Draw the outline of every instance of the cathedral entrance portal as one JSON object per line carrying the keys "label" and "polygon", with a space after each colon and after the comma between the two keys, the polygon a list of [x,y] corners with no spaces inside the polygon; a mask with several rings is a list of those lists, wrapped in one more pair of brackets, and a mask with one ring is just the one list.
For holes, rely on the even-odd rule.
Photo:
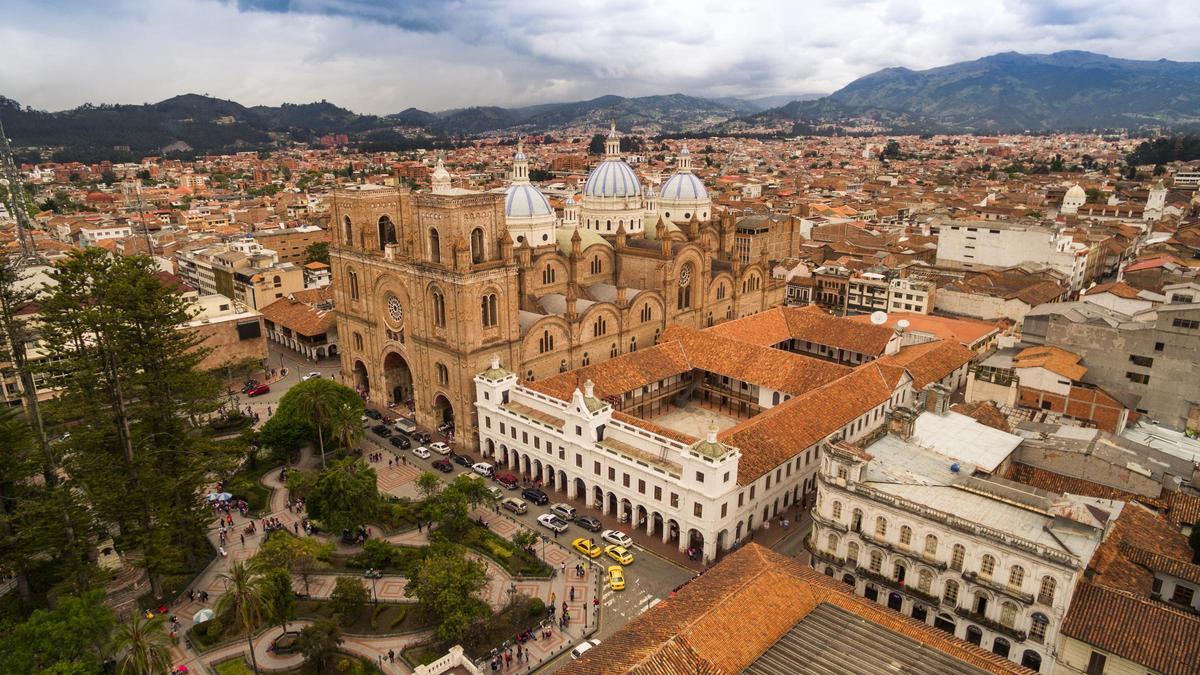
{"label": "cathedral entrance portal", "polygon": [[435,399],[433,404],[434,416],[440,427],[446,427],[452,429],[454,425],[454,411],[452,405],[445,395],[439,394]]}
{"label": "cathedral entrance portal", "polygon": [[356,360],[353,368],[354,380],[354,385],[357,392],[364,397],[368,396],[370,392],[368,370],[361,360]]}
{"label": "cathedral entrance portal", "polygon": [[383,363],[385,385],[390,397],[390,403],[401,407],[414,397],[412,374],[407,362],[398,352],[389,352],[386,356]]}

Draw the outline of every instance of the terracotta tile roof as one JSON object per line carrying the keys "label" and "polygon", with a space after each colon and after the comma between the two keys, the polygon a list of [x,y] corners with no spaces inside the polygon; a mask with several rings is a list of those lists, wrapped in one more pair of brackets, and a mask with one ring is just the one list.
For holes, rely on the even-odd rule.
{"label": "terracotta tile roof", "polygon": [[586,653],[583,657],[558,671],[564,675],[635,673],[671,674],[712,673],[730,674],[742,672],[819,606],[832,605],[880,629],[899,635],[960,664],[963,670],[997,673],[1030,673],[1014,663],[846,591],[845,586],[792,559],[752,543],[739,549]]}
{"label": "terracotta tile roof", "polygon": [[759,345],[772,346],[790,339],[803,340],[874,356],[880,356],[895,333],[891,328],[860,323],[849,319],[832,316],[814,305],[803,307],[777,307],[745,317],[716,325],[706,331]]}
{"label": "terracotta tile roof", "polygon": [[[919,332],[932,334],[941,339],[953,339],[967,345],[971,345],[994,332],[999,332],[998,326],[994,323],[983,321],[906,312],[890,312],[885,326],[894,327],[899,320],[909,321],[909,330]],[[859,323],[870,324],[871,316],[866,314],[850,316],[846,319]]]}
{"label": "terracotta tile roof", "polygon": [[1011,434],[1011,426],[1006,417],[992,401],[980,401],[975,403],[960,403],[952,406],[951,410],[970,417],[987,426]]}
{"label": "terracotta tile roof", "polygon": [[1169,675],[1194,674],[1200,660],[1200,617],[1124,591],[1108,588],[1084,581],[1078,584],[1060,632],[1065,635],[1137,663],[1149,669]]}
{"label": "terracotta tile roof", "polygon": [[1029,368],[1040,367],[1068,378],[1073,381],[1080,381],[1088,369],[1080,364],[1081,356],[1054,346],[1045,345],[1026,348],[1017,354],[1013,359],[1013,368]]}
{"label": "terracotta tile roof", "polygon": [[[297,292],[290,297],[277,300],[260,310],[264,318],[277,325],[286,327],[297,333],[307,336],[316,336],[327,332],[336,325],[336,314],[332,308],[333,292],[331,287]],[[329,302],[329,309],[321,309],[317,305],[323,302]]]}
{"label": "terracotta tile roof", "polygon": [[1168,505],[1164,500],[1146,496],[1082,479],[1061,474],[1019,462],[1012,462],[1009,468],[1007,478],[1019,482],[1056,493],[1066,493],[1110,499],[1138,502],[1159,510],[1165,509]]}
{"label": "terracotta tile roof", "polygon": [[1138,299],[1140,291],[1122,282],[1111,282],[1092,287],[1085,292],[1084,295],[1098,295],[1107,292],[1122,298],[1129,299]]}
{"label": "terracotta tile roof", "polygon": [[1177,524],[1190,525],[1200,523],[1200,496],[1178,491],[1163,491],[1168,503],[1168,518]]}
{"label": "terracotta tile roof", "polygon": [[1173,576],[1193,583],[1200,584],[1200,566],[1190,562],[1190,558],[1183,560],[1150,550],[1141,548],[1128,543],[1121,543],[1120,552],[1130,562],[1154,571],[1160,571]]}
{"label": "terracotta tile roof", "polygon": [[525,386],[562,400],[569,400],[576,388],[582,389],[582,384],[589,379],[594,383],[596,396],[602,399],[618,397],[627,392],[688,371],[692,368],[682,345],[678,340],[662,341],[658,345],[625,354],[603,362],[594,364],[538,381],[526,383]]}
{"label": "terracotta tile roof", "polygon": [[952,340],[940,340],[905,347],[895,354],[882,357],[879,362],[883,364],[902,367],[913,377],[913,387],[920,389],[930,383],[939,381],[973,359],[977,354],[960,342]]}
{"label": "terracotta tile roof", "polygon": [[1153,574],[1149,569],[1134,562],[1123,554],[1123,550],[1132,547],[1172,558],[1191,560],[1191,549],[1181,531],[1162,517],[1136,502],[1128,502],[1122,510],[1113,529],[1097,549],[1088,565],[1086,578],[1095,583],[1148,597],[1152,589]]}

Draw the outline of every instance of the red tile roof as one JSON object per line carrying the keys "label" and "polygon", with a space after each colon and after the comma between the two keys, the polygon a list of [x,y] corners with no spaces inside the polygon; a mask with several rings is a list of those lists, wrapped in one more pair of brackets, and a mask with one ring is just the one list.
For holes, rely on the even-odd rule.
{"label": "red tile roof", "polygon": [[1084,581],[1078,584],[1061,630],[1064,635],[1132,661],[1152,670],[1170,675],[1193,675],[1200,660],[1200,617],[1129,592],[1109,588]]}

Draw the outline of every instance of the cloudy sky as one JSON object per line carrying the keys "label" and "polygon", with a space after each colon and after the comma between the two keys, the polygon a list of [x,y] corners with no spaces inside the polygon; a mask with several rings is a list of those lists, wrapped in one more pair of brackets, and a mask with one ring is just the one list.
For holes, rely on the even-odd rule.
{"label": "cloudy sky", "polygon": [[887,66],[925,68],[1011,50],[1031,52],[1083,49],[1127,58],[1200,60],[1200,15],[1195,0],[628,0],[573,2],[566,0],[148,0],[5,0],[0,27],[0,94],[40,109],[65,109],[86,102],[148,103],[186,92],[205,93],[250,105],[325,99],[360,112],[387,114],[412,106],[430,110],[470,105],[515,105],[589,98],[603,94],[642,95],[678,92],[709,96],[757,96],[831,92],[857,77]]}

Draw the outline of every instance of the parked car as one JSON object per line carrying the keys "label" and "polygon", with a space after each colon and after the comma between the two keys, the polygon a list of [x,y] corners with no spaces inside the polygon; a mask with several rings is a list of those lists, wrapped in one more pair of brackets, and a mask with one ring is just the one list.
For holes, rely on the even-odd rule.
{"label": "parked car", "polygon": [[401,435],[395,435],[390,438],[389,441],[394,447],[401,449],[407,449],[411,447],[411,442],[405,437]]}
{"label": "parked car", "polygon": [[371,428],[371,431],[377,435],[384,438],[390,437],[392,434],[392,430],[385,425],[381,424],[377,424]]}
{"label": "parked car", "polygon": [[316,379],[321,377],[321,373],[313,371],[315,372],[310,372],[300,378],[302,382],[307,381],[312,379]]}
{"label": "parked car", "polygon": [[611,558],[622,565],[628,565],[633,563],[633,557],[624,546],[616,545],[610,545],[605,547],[604,552]]}
{"label": "parked car", "polygon": [[442,455],[446,455],[450,454],[450,449],[448,445],[443,442],[438,441],[431,444],[429,446],[430,449],[435,452]]}
{"label": "parked car", "polygon": [[595,558],[601,555],[602,551],[601,547],[595,543],[591,538],[580,538],[573,539],[572,546],[575,550],[590,558]]}
{"label": "parked car", "polygon": [[400,417],[394,421],[394,426],[397,430],[410,435],[414,434],[417,430],[416,424],[411,419]]}
{"label": "parked car", "polygon": [[453,466],[448,460],[444,459],[440,459],[432,463],[433,468],[444,473],[449,473],[453,471]]}
{"label": "parked car", "polygon": [[521,493],[524,498],[540,506],[548,503],[549,499],[545,492],[537,488],[527,488]]}
{"label": "parked car", "polygon": [[[503,499],[503,493],[499,488],[490,485],[485,488],[489,495],[491,495],[493,499],[498,500]],[[472,477],[479,478],[478,476],[474,476]]]}
{"label": "parked car", "polygon": [[584,529],[593,532],[598,532],[602,529],[602,525],[599,519],[589,516],[579,516],[574,522],[575,524]]}
{"label": "parked car", "polygon": [[549,507],[550,512],[555,514],[567,521],[574,521],[577,514],[575,509],[569,505],[564,503],[555,503]]}
{"label": "parked car", "polygon": [[432,439],[428,433],[419,431],[412,435],[416,441],[423,444],[428,444]]}
{"label": "parked car", "polygon": [[613,565],[608,568],[608,581],[611,589],[615,591],[623,590],[625,587],[625,581],[622,567],[618,565]]}
{"label": "parked car", "polygon": [[561,533],[566,531],[568,527],[567,523],[556,516],[547,513],[538,516],[537,521],[540,525],[549,529],[557,533]]}
{"label": "parked car", "polygon": [[473,465],[472,467],[472,471],[481,476],[490,477],[494,475],[495,471],[494,467],[490,463],[481,462]]}
{"label": "parked car", "polygon": [[364,410],[364,415],[372,419],[377,420],[383,419],[381,413],[373,409],[368,408]]}
{"label": "parked car", "polygon": [[245,394],[249,397],[254,397],[266,394],[270,392],[270,386],[264,383],[256,385],[248,390]]}
{"label": "parked car", "polygon": [[527,512],[527,505],[525,501],[521,499],[513,497],[505,498],[501,503],[501,506],[508,511],[518,514],[523,514]]}
{"label": "parked car", "polygon": [[575,660],[579,659],[582,655],[592,648],[600,644],[600,640],[596,639],[588,639],[578,645],[571,650],[571,658]]}
{"label": "parked car", "polygon": [[412,454],[419,458],[424,459],[428,459],[432,456],[428,449],[422,446],[415,447],[411,450]]}
{"label": "parked car", "polygon": [[496,473],[495,480],[508,489],[516,489],[519,485],[519,480],[517,476],[511,473],[506,472]]}
{"label": "parked car", "polygon": [[604,530],[601,534],[602,539],[616,545],[630,547],[633,545],[633,540],[626,534],[618,530]]}
{"label": "parked car", "polygon": [[468,467],[472,466],[474,463],[473,459],[468,456],[454,453],[451,453],[448,458],[453,462],[461,466]]}

